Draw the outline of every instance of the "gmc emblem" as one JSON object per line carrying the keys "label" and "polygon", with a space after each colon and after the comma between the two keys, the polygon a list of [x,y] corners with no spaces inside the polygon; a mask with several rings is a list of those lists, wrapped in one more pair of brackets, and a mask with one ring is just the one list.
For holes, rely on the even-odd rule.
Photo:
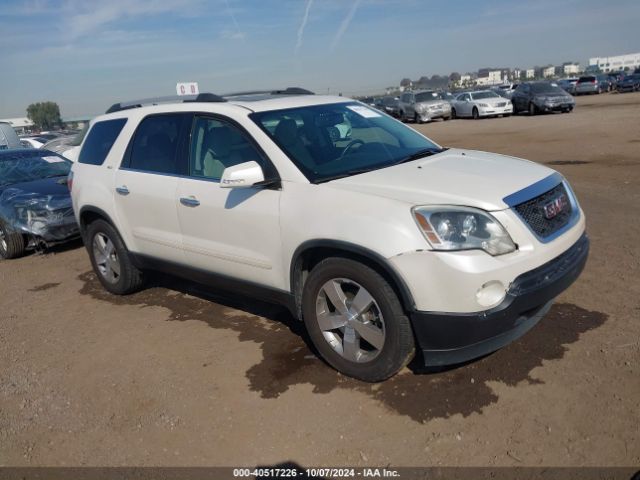
{"label": "gmc emblem", "polygon": [[549,220],[557,216],[568,204],[566,196],[562,194],[549,203],[543,206],[544,215]]}

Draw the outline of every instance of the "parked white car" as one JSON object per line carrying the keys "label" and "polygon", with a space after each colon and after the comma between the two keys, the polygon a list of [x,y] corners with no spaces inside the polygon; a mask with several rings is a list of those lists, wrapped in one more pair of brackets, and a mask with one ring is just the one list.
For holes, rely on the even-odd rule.
{"label": "parked white car", "polygon": [[23,147],[28,148],[33,148],[37,149],[42,147],[47,141],[46,139],[39,137],[20,137],[20,142]]}
{"label": "parked white car", "polygon": [[586,263],[588,248],[584,215],[566,179],[543,165],[503,155],[442,147],[406,125],[366,105],[343,97],[313,95],[299,88],[273,92],[139,100],[115,105],[93,121],[69,180],[75,213],[94,269],[103,287],[115,294],[128,294],[143,287],[148,270],[162,270],[227,290],[281,303],[305,324],[312,341],[326,362],[346,374],[372,383],[392,376],[412,359],[417,347],[426,365],[457,364],[497,350],[532,328],[548,310],[554,298],[576,279]]}
{"label": "parked white car", "polygon": [[459,95],[452,102],[452,118],[469,117],[476,119],[483,117],[498,116],[510,116],[513,112],[513,106],[510,100],[503,97],[491,90],[481,90],[483,91],[466,92]]}

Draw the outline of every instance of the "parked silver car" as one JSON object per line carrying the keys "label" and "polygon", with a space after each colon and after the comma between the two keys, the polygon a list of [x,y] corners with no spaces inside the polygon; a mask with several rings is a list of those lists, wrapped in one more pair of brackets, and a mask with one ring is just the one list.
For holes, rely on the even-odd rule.
{"label": "parked silver car", "polygon": [[19,138],[13,128],[9,123],[5,122],[0,122],[0,150],[9,149],[22,148]]}
{"label": "parked silver car", "polygon": [[588,94],[598,94],[609,91],[611,86],[611,82],[603,76],[597,75],[589,75],[580,77],[577,82],[574,89],[575,95]]}
{"label": "parked silver car", "polygon": [[405,92],[401,95],[399,105],[400,112],[398,117],[403,121],[413,121],[417,123],[428,122],[438,118],[448,121],[451,117],[451,106],[449,102],[441,99],[438,92],[431,90],[423,90],[425,91]]}
{"label": "parked silver car", "polygon": [[471,117],[475,119],[482,117],[499,116],[510,116],[514,110],[511,101],[499,95],[492,90],[482,90],[479,91],[460,93],[452,103],[452,114],[453,118],[462,117]]}

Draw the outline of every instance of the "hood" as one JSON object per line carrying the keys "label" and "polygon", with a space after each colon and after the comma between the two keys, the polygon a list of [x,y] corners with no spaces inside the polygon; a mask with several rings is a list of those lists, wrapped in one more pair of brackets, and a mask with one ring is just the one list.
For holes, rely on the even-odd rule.
{"label": "hood", "polygon": [[59,176],[61,177],[56,177],[40,179],[8,185],[0,188],[0,193],[4,190],[14,189],[19,190],[25,193],[45,195],[54,195],[71,196],[67,184],[67,176]]}
{"label": "hood", "polygon": [[508,208],[503,199],[509,195],[514,193],[553,174],[553,170],[533,162],[503,155],[477,151],[456,149],[451,149],[433,156],[398,165],[328,182],[327,186],[381,196],[417,205],[441,204],[470,206],[489,211],[502,210]]}
{"label": "hood", "polygon": [[551,91],[549,92],[542,92],[536,93],[535,92],[534,97],[547,97],[551,98],[558,97],[566,97],[573,98],[564,91]]}

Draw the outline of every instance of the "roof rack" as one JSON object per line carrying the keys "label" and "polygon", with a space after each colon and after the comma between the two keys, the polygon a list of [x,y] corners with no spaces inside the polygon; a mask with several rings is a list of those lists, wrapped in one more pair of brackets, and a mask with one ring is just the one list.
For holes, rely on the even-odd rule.
{"label": "roof rack", "polygon": [[315,93],[309,90],[298,87],[289,87],[285,89],[267,90],[262,90],[244,91],[228,93],[222,95],[223,98],[240,96],[257,95],[263,94],[276,95],[314,95]]}
{"label": "roof rack", "polygon": [[112,105],[105,113],[111,113],[129,109],[142,107],[144,105],[156,105],[162,103],[193,102],[226,102],[226,99],[211,93],[201,93],[196,95],[171,96],[167,96],[143,99],[117,103]]}

